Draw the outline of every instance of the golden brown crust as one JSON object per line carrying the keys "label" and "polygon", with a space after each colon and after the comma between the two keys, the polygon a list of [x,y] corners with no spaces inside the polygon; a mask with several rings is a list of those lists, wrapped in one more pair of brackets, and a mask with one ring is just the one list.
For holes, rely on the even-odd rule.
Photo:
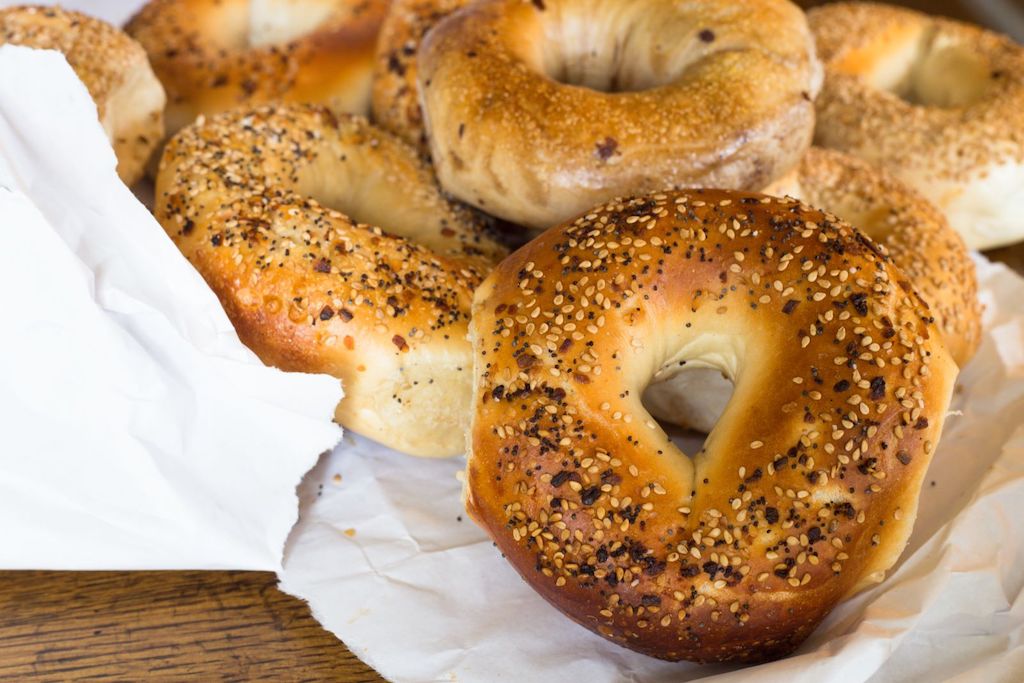
{"label": "golden brown crust", "polygon": [[60,51],[88,90],[96,105],[99,118],[114,148],[118,161],[118,174],[128,185],[132,184],[142,176],[144,166],[163,136],[164,93],[147,60],[144,50],[126,34],[105,22],[77,12],[51,7],[25,5],[0,9],[0,42]]}
{"label": "golden brown crust", "polygon": [[894,264],[904,272],[909,282],[928,304],[954,360],[962,368],[976,351],[981,339],[981,313],[975,268],[962,239],[934,206],[915,191],[883,170],[841,152],[812,147],[794,172],[763,190],[767,194],[792,196],[835,215],[859,229],[886,249]]}
{"label": "golden brown crust", "polygon": [[[617,200],[549,231],[502,262],[477,291],[472,310],[476,381],[466,506],[528,583],[577,622],[618,643],[659,658],[704,661],[755,661],[784,655],[800,643],[842,597],[879,578],[898,558],[911,531],[921,482],[941,430],[957,370],[921,302],[871,241],[834,217],[792,201],[710,189]],[[725,413],[692,463],[643,410],[639,399],[646,382],[693,358],[731,368],[737,387]]]}
{"label": "golden brown crust", "polygon": [[387,0],[308,0],[305,4],[328,7],[327,17],[311,31],[284,43],[256,46],[250,45],[250,0],[151,0],[126,26],[126,30],[143,45],[168,93],[167,125],[171,134],[202,114],[210,114],[235,107],[275,101],[323,103],[336,112],[365,113],[368,108],[371,71],[376,38],[388,6]]}
{"label": "golden brown crust", "polygon": [[267,363],[292,371],[328,373],[340,378],[346,393],[336,414],[341,424],[399,450],[422,455],[449,455],[462,451],[469,406],[471,351],[466,337],[469,306],[473,288],[505,252],[485,235],[468,210],[443,199],[431,172],[412,149],[358,117],[338,115],[315,105],[278,105],[236,111],[201,120],[179,133],[166,147],[157,181],[155,213],[160,223],[217,294],[243,341]]}
{"label": "golden brown crust", "polygon": [[382,27],[378,41],[374,72],[371,105],[374,122],[417,148],[424,154],[430,152],[420,108],[417,85],[418,65],[417,54],[419,46],[428,30],[452,12],[468,4],[469,0],[394,0]]}
{"label": "golden brown crust", "polygon": [[852,2],[831,4],[811,10],[808,16],[826,72],[825,85],[816,103],[818,120],[814,142],[873,161],[911,186],[940,208],[970,248],[988,248],[1024,238],[1024,102],[1024,48],[1006,37],[966,24],[883,4]]}
{"label": "golden brown crust", "polygon": [[[483,0],[446,17],[429,32],[419,51],[419,82],[431,152],[442,186],[457,197],[505,220],[535,228],[545,228],[619,193],[698,185],[756,189],[793,167],[809,144],[813,123],[813,97],[819,85],[819,70],[804,15],[793,4],[780,0],[745,0],[741,2],[676,3],[669,0],[628,0],[611,4],[590,0]],[[660,37],[672,35],[671,45]]]}

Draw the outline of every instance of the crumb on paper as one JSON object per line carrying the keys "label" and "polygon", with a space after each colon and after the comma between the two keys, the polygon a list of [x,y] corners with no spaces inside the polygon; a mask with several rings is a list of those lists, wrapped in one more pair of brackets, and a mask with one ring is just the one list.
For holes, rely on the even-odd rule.
{"label": "crumb on paper", "polygon": [[356,534],[356,530],[353,528],[346,528],[343,533],[347,536],[350,537],[354,537]]}
{"label": "crumb on paper", "polygon": [[337,485],[341,483],[342,481],[342,475],[339,473],[335,473],[332,478],[332,482]]}

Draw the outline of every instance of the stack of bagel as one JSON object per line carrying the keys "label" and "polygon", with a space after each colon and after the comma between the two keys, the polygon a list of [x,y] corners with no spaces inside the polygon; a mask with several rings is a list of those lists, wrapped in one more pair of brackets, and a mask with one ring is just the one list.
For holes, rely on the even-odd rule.
{"label": "stack of bagel", "polygon": [[[908,542],[924,473],[938,443],[957,374],[980,344],[980,308],[970,252],[1024,240],[1024,47],[981,28],[878,3],[833,3],[807,12],[781,0],[151,0],[121,31],[81,14],[39,7],[0,9],[0,41],[62,50],[95,99],[126,183],[138,180],[150,160],[157,220],[218,296],[244,342],[269,365],[339,377],[346,394],[335,412],[340,424],[405,453],[430,457],[467,453],[466,508],[528,583],[572,620],[628,648],[668,660],[753,662],[787,655],[844,598],[883,577]],[[710,433],[699,453],[683,454],[666,433],[667,422]]]}

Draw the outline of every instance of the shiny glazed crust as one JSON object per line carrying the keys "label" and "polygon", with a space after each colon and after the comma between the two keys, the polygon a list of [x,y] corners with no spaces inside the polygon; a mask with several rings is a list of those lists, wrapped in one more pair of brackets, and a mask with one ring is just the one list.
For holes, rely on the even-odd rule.
{"label": "shiny glazed crust", "polygon": [[984,249],[1024,239],[1024,48],[1010,39],[978,27],[883,4],[835,3],[811,10],[808,17],[827,76],[817,104],[816,144],[838,149],[876,163],[918,191],[944,212],[951,225],[963,236],[969,248]]}
{"label": "shiny glazed crust", "polygon": [[974,265],[961,237],[949,225],[941,213],[918,193],[882,169],[840,152],[812,147],[795,171],[765,189],[766,194],[789,195],[833,214],[856,227],[886,249],[894,265],[902,270],[913,287],[928,304],[954,360],[962,368],[976,352],[981,336],[981,313]]}
{"label": "shiny glazed crust", "polygon": [[118,174],[126,184],[132,184],[141,178],[146,163],[164,135],[163,113],[165,98],[163,89],[150,66],[144,51],[137,43],[115,27],[81,13],[43,6],[18,6],[0,10],[0,44],[7,43],[42,49],[52,49],[62,52],[95,101],[99,118],[114,148],[118,161]]}
{"label": "shiny glazed crust", "polygon": [[[172,134],[201,114],[209,114],[240,106],[276,101],[323,103],[336,112],[365,113],[368,109],[375,40],[388,7],[387,0],[240,0],[151,0],[126,26],[126,31],[142,44],[168,94],[167,125]],[[287,40],[254,45],[260,31],[257,20],[264,15],[270,27],[268,37],[287,36]],[[324,17],[313,27],[305,26],[308,16]],[[297,30],[310,29],[296,36],[288,30],[291,23]]]}
{"label": "shiny glazed crust", "polygon": [[[475,293],[472,327],[476,380],[467,477],[467,508],[529,584],[572,619],[621,645],[668,660],[753,662],[785,655],[800,643],[844,596],[880,579],[905,547],[915,517],[920,486],[942,427],[957,370],[920,300],[870,240],[833,217],[790,200],[710,190],[677,192],[611,202],[549,231],[502,262]],[[646,383],[677,371],[681,361],[696,361],[728,371],[736,382],[735,394],[702,451],[691,461],[672,444],[639,403]]]}
{"label": "shiny glazed crust", "polygon": [[431,151],[441,185],[455,196],[505,220],[533,228],[546,228],[617,194],[693,185],[757,189],[795,165],[809,144],[813,127],[813,99],[821,76],[803,12],[786,0],[756,0],[677,3],[670,0],[624,0],[615,4],[590,0],[482,0],[448,16],[429,31],[419,50],[419,86]]}
{"label": "shiny glazed crust", "polygon": [[466,337],[471,291],[504,251],[487,237],[471,212],[443,198],[429,169],[408,146],[357,117],[336,114],[316,105],[282,105],[240,110],[200,120],[174,137],[165,148],[157,180],[155,214],[169,235],[216,292],[243,341],[267,363],[291,371],[328,373],[341,379],[346,395],[337,407],[336,418],[343,425],[398,450],[417,455],[451,455],[463,451],[471,388],[471,349]]}

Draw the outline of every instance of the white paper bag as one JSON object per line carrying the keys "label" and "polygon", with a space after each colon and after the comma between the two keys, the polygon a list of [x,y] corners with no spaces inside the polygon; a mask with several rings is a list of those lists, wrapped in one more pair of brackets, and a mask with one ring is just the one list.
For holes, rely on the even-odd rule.
{"label": "white paper bag", "polygon": [[88,94],[60,53],[0,46],[0,235],[4,243],[0,283],[5,315],[0,341],[0,561],[3,568],[115,568],[124,569],[223,568],[272,570],[279,567],[285,538],[296,517],[295,486],[320,453],[336,444],[340,430],[330,421],[341,389],[331,377],[282,373],[265,367],[239,341],[217,300],[152,217],[116,176],[115,159]]}

